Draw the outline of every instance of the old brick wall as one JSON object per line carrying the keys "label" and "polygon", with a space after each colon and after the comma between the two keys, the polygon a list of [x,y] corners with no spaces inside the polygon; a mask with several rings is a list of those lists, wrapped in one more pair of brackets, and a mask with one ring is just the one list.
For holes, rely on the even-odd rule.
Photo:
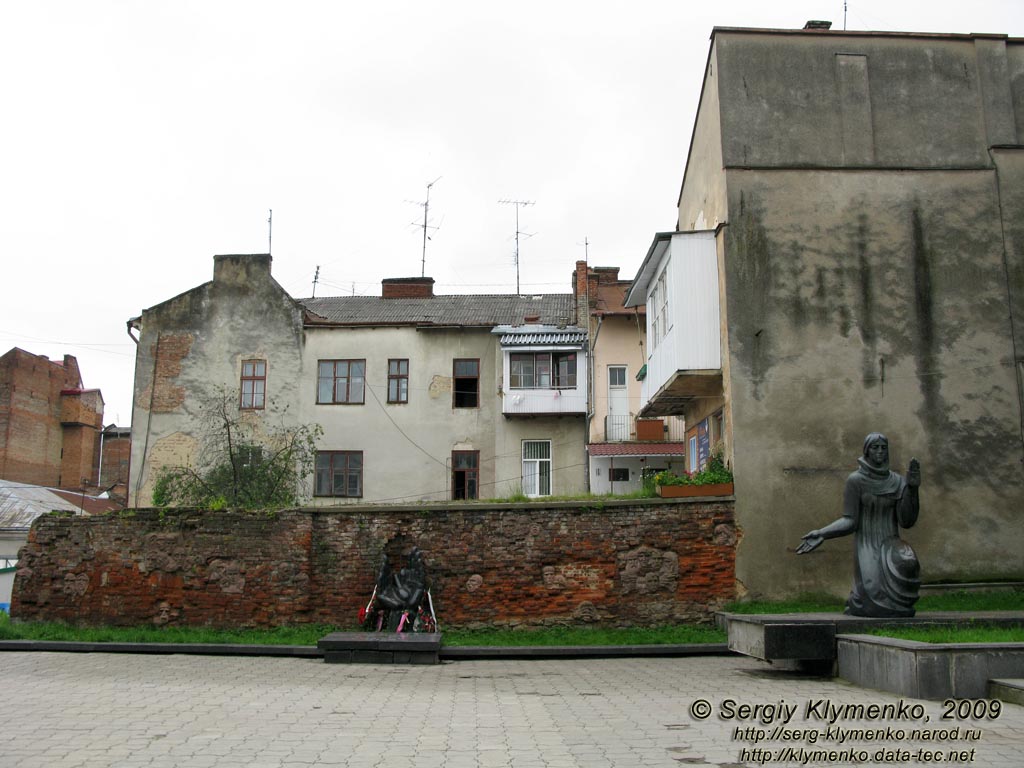
{"label": "old brick wall", "polygon": [[[76,359],[69,355],[59,362],[15,348],[0,357],[0,475],[3,479],[48,486],[59,486],[61,482],[61,456],[63,437],[61,422],[62,390],[82,387],[82,381]],[[80,478],[75,478],[70,487],[78,487]]]}
{"label": "old brick wall", "polygon": [[709,619],[712,611],[734,597],[734,552],[737,537],[731,501],[656,500],[649,503],[608,502],[597,509],[558,505],[453,506],[429,509],[367,507],[263,513],[134,510],[102,517],[39,517],[21,554],[12,603],[12,616],[27,620],[60,620],[83,624],[154,624],[270,626],[311,622],[351,626],[370,595],[381,556],[386,551],[394,561],[416,545],[424,551],[436,609],[443,626],[591,623],[640,626]]}

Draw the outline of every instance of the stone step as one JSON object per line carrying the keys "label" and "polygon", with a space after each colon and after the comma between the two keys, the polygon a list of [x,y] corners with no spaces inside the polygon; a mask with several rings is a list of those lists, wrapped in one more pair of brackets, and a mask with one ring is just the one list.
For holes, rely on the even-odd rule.
{"label": "stone step", "polygon": [[1024,706],[1024,679],[992,679],[988,681],[988,697],[1023,706]]}

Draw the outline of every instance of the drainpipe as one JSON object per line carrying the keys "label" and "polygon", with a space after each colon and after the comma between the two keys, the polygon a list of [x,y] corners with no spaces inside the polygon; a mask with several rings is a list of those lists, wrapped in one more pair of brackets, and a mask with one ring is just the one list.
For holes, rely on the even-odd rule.
{"label": "drainpipe", "polygon": [[588,409],[586,423],[586,432],[584,450],[584,460],[586,480],[586,492],[591,492],[590,469],[590,455],[587,447],[590,443],[592,421],[595,414],[594,403],[595,394],[594,375],[595,368],[594,359],[594,353],[604,316],[597,316],[597,325],[592,342],[589,342],[589,321],[588,325],[588,340],[589,344],[588,365]]}
{"label": "drainpipe", "polygon": [[97,478],[96,487],[102,487],[102,465],[104,448],[105,428],[100,430],[100,436],[99,455],[97,471]]}

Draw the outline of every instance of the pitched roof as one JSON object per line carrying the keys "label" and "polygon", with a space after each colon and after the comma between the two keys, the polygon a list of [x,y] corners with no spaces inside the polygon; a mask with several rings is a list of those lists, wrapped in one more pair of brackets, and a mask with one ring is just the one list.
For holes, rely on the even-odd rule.
{"label": "pitched roof", "polygon": [[517,295],[499,294],[495,295],[442,295],[420,298],[390,298],[357,296],[343,297],[308,298],[297,300],[313,315],[306,318],[310,324],[347,325],[389,325],[488,326],[522,324],[526,316],[538,316],[540,324],[563,325],[573,322],[575,306],[572,294]]}
{"label": "pitched roof", "polygon": [[0,479],[0,529],[27,531],[33,521],[39,516],[55,510],[95,514],[117,509],[121,506],[112,500],[86,496],[67,491]]}

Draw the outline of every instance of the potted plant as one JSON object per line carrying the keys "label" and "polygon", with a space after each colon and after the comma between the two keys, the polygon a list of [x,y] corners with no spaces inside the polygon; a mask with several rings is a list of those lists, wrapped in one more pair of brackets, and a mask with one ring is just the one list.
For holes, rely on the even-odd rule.
{"label": "potted plant", "polygon": [[723,447],[719,444],[713,450],[705,467],[698,472],[679,475],[667,470],[659,473],[654,477],[658,495],[665,498],[678,497],[732,495],[734,491],[733,474],[725,464]]}

